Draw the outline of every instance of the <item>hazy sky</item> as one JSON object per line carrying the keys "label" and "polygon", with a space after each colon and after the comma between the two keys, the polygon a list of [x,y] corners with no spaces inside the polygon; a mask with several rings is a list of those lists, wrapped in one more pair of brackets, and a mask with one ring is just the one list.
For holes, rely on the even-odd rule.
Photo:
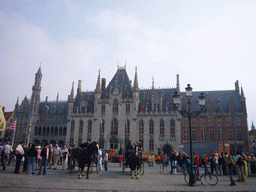
{"label": "hazy sky", "polygon": [[139,88],[151,88],[153,75],[155,80],[155,87],[167,88],[176,86],[176,74],[180,74],[180,82],[181,90],[185,91],[186,84],[190,83],[194,91],[207,90],[235,90],[234,82],[238,80],[244,91],[247,102],[249,130],[253,120],[255,121],[256,107],[255,96],[256,88],[255,67],[256,56],[255,52],[256,38],[256,1],[236,0],[231,1],[225,0],[199,0],[195,1],[169,0],[73,0],[39,0],[35,1],[15,0],[0,0],[0,78],[1,100],[0,105],[6,107],[6,111],[12,111],[19,96],[20,104],[26,94],[30,98],[36,72],[41,64],[43,74],[41,100],[44,101],[47,95],[51,101],[55,100],[58,92],[61,100],[66,100],[74,80],[76,89],[78,80],[82,80],[82,91],[95,89],[99,68],[101,72],[101,77],[107,78],[107,84],[114,75],[117,69],[117,65],[124,66],[126,61],[126,68],[130,79],[134,81],[135,65],[138,69]]}

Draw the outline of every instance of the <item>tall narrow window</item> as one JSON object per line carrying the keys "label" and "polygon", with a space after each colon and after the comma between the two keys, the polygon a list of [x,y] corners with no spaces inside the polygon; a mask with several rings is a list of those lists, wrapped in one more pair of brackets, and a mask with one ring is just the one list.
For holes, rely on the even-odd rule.
{"label": "tall narrow window", "polygon": [[111,123],[111,135],[118,135],[118,122],[116,118],[114,118]]}
{"label": "tall narrow window", "polygon": [[88,134],[91,134],[92,130],[92,121],[90,119],[88,122]]}
{"label": "tall narrow window", "polygon": [[126,114],[130,114],[130,104],[126,104]]}
{"label": "tall narrow window", "polygon": [[218,136],[219,140],[223,140],[223,131],[224,130],[220,129],[218,131]]}
{"label": "tall narrow window", "polygon": [[227,126],[232,126],[232,118],[230,117],[228,117],[226,121],[227,121]]}
{"label": "tall narrow window", "polygon": [[194,128],[196,125],[196,120],[197,119],[193,118],[191,120],[191,124]]}
{"label": "tall narrow window", "polygon": [[83,132],[83,121],[81,119],[79,126],[79,134],[82,134]]}
{"label": "tall narrow window", "polygon": [[192,130],[192,140],[196,140],[197,138],[197,131],[196,130]]}
{"label": "tall narrow window", "polygon": [[188,130],[184,130],[184,141],[188,141],[189,135],[188,134]]}
{"label": "tall narrow window", "polygon": [[222,118],[217,118],[217,125],[218,127],[222,127]]}
{"label": "tall narrow window", "polygon": [[125,134],[129,134],[130,132],[130,122],[127,118],[125,124]]}
{"label": "tall narrow window", "polygon": [[214,140],[215,139],[215,135],[214,130],[210,130],[210,140]]}
{"label": "tall narrow window", "polygon": [[206,130],[204,129],[201,130],[202,141],[205,141],[206,139]]}
{"label": "tall narrow window", "polygon": [[104,134],[104,127],[105,123],[104,120],[101,120],[100,125],[100,134]]}
{"label": "tall narrow window", "polygon": [[241,126],[241,122],[239,117],[235,117],[235,126]]}
{"label": "tall narrow window", "polygon": [[38,127],[35,127],[35,135],[39,134],[38,133]]}
{"label": "tall narrow window", "polygon": [[160,121],[160,135],[164,135],[165,133],[164,121],[162,118]]}
{"label": "tall narrow window", "polygon": [[242,132],[239,128],[236,132],[237,132],[237,139],[240,139],[238,140],[242,139]]}
{"label": "tall narrow window", "polygon": [[66,136],[67,129],[68,128],[64,127],[63,132],[63,136]]}
{"label": "tall narrow window", "polygon": [[175,122],[176,121],[172,120],[170,122],[170,135],[174,135],[175,137]]}
{"label": "tall narrow window", "polygon": [[39,135],[41,135],[41,127],[39,127],[38,134]]}
{"label": "tall narrow window", "polygon": [[60,127],[59,130],[59,136],[62,136],[63,132],[62,127]]}
{"label": "tall narrow window", "polygon": [[49,136],[50,132],[50,128],[48,127],[47,126],[46,135]]}
{"label": "tall narrow window", "polygon": [[118,101],[119,100],[115,99],[113,105],[113,114],[116,115],[118,114]]}
{"label": "tall narrow window", "polygon": [[71,122],[71,134],[74,133],[75,121],[73,119]]}
{"label": "tall narrow window", "polygon": [[151,119],[149,123],[149,134],[154,134],[154,121]]}
{"label": "tall narrow window", "polygon": [[143,120],[140,120],[139,123],[139,134],[142,135],[144,134],[144,124]]}
{"label": "tall narrow window", "polygon": [[52,127],[51,130],[51,134],[53,137],[54,133],[54,127]]}
{"label": "tall narrow window", "polygon": [[149,149],[150,151],[154,151],[154,137],[152,136],[150,136],[149,143]]}
{"label": "tall narrow window", "polygon": [[46,133],[46,129],[47,128],[43,127],[43,135],[47,134]]}
{"label": "tall narrow window", "polygon": [[201,127],[205,127],[206,123],[205,125],[205,118],[201,118],[200,121],[200,125]]}
{"label": "tall narrow window", "polygon": [[228,139],[231,140],[233,139],[233,130],[228,130]]}
{"label": "tall narrow window", "polygon": [[59,135],[58,134],[58,129],[59,128],[55,127],[55,136]]}
{"label": "tall narrow window", "polygon": [[212,127],[214,126],[214,119],[213,118],[209,118],[209,126]]}
{"label": "tall narrow window", "polygon": [[101,105],[101,114],[105,114],[105,105]]}

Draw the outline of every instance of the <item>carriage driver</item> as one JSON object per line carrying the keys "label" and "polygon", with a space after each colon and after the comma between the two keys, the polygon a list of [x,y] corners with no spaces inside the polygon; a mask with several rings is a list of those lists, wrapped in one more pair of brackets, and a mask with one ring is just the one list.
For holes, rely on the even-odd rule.
{"label": "carriage driver", "polygon": [[133,152],[133,147],[132,142],[130,139],[126,147],[125,158],[126,160],[127,158],[131,152],[132,150]]}

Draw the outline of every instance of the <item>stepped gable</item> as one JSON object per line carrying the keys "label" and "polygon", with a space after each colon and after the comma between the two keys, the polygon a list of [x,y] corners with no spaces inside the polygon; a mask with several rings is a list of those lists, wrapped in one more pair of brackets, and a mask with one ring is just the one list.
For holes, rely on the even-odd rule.
{"label": "stepped gable", "polygon": [[86,108],[85,112],[91,112],[92,108],[94,108],[95,93],[93,92],[82,92],[78,94],[77,95],[74,102],[74,107],[76,112],[81,112],[81,106],[85,106]]}
{"label": "stepped gable", "polygon": [[[231,99],[231,97],[234,102],[236,106],[236,110],[238,113],[242,113],[241,98],[241,96],[239,92],[234,90],[226,90],[222,91],[197,91],[193,92],[193,96],[191,99],[191,101],[193,108],[194,111],[198,111],[200,110],[200,106],[198,104],[198,96],[202,94],[200,93],[204,93],[204,96],[206,96],[206,105],[210,98],[211,99],[214,105],[214,111],[217,112],[217,108],[219,107],[220,112],[224,113],[228,113],[229,111],[229,104]],[[182,110],[185,110],[186,108],[187,102],[186,93],[184,92],[181,93],[182,97]],[[206,109],[206,107],[203,108]]]}
{"label": "stepped gable", "polygon": [[60,113],[67,114],[68,110],[68,105],[67,101],[50,101],[48,102],[40,102],[39,107],[39,112],[40,114],[45,112],[44,110],[45,106],[48,108],[47,113],[51,113],[51,109],[54,108],[54,113]]}
{"label": "stepped gable", "polygon": [[139,110],[140,112],[141,110],[141,106],[143,106],[143,111],[145,111],[147,107],[147,111],[152,111],[152,107],[153,107],[151,103],[152,103],[154,99],[157,102],[162,105],[162,109],[161,107],[160,111],[166,111],[166,107],[168,108],[167,110],[170,110],[171,105],[173,105],[173,94],[175,93],[176,89],[172,88],[174,89],[155,89],[141,90],[139,96],[140,103]]}
{"label": "stepped gable", "polygon": [[117,86],[117,90],[120,95],[120,91],[122,91],[122,98],[126,98],[128,92],[128,98],[132,98],[132,88],[130,84],[130,80],[128,76],[125,68],[123,67],[119,67],[116,73],[113,77],[111,81],[109,83],[107,87],[103,93],[102,93],[101,97],[102,99],[106,97],[109,98],[110,94],[113,94],[116,89],[116,84]]}

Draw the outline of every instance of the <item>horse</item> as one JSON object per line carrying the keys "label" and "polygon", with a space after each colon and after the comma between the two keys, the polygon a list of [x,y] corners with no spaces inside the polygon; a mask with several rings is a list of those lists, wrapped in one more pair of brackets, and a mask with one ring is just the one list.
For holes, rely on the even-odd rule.
{"label": "horse", "polygon": [[132,179],[136,176],[138,180],[139,178],[139,170],[141,166],[141,159],[139,151],[139,147],[137,146],[135,146],[134,150],[130,151],[127,158],[127,163],[129,166],[131,170],[132,178]]}
{"label": "horse", "polygon": [[87,165],[87,168],[86,179],[89,179],[89,172],[90,166],[92,162],[93,155],[98,152],[98,146],[96,142],[94,142],[90,144],[89,143],[85,143],[78,146],[82,149],[79,150],[78,160],[79,174],[79,180],[81,177],[81,173],[83,176],[85,175],[84,170],[85,165]]}

